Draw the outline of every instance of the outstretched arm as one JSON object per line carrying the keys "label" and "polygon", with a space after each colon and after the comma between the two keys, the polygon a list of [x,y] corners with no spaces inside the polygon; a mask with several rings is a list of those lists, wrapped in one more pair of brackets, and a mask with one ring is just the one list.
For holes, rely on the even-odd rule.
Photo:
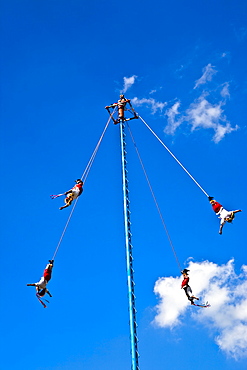
{"label": "outstretched arm", "polygon": [[240,212],[242,212],[242,210],[237,210],[233,211],[234,214]]}
{"label": "outstretched arm", "polygon": [[73,188],[69,190],[64,193],[64,195],[66,195],[70,193],[71,193]]}
{"label": "outstretched arm", "polygon": [[63,193],[55,195],[50,195],[51,199],[56,199],[56,198],[61,196],[65,194]]}
{"label": "outstretched arm", "polygon": [[119,104],[116,103],[114,103],[110,105],[105,107],[105,109],[109,108],[113,108],[117,106]]}

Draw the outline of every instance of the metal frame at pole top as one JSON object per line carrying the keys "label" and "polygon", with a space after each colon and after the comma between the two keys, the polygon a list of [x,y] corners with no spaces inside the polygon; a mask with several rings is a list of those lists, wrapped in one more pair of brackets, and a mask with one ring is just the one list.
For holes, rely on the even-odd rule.
{"label": "metal frame at pole top", "polygon": [[122,169],[123,194],[124,212],[125,243],[126,249],[127,280],[128,290],[129,316],[131,348],[132,370],[140,370],[138,362],[139,357],[138,350],[137,328],[135,302],[134,285],[135,287],[134,278],[133,262],[131,237],[132,236],[130,228],[131,223],[130,220],[130,206],[128,185],[127,170],[127,163],[126,154],[127,156],[125,137],[125,130],[124,122],[122,119],[120,122],[120,135],[121,147]]}

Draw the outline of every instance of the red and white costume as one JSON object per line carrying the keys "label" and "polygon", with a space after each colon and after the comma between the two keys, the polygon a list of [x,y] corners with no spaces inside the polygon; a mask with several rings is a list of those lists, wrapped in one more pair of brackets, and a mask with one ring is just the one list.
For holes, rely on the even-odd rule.
{"label": "red and white costume", "polygon": [[35,283],[35,286],[41,289],[45,289],[48,283],[51,278],[52,270],[53,269],[49,268],[50,264],[48,264],[45,269],[43,275],[40,280],[39,282]]}
{"label": "red and white costume", "polygon": [[192,290],[189,284],[188,285],[189,281],[189,276],[187,275],[185,275],[181,285],[181,288],[183,288],[188,299],[191,303],[192,304],[194,304],[194,299],[198,299],[196,298],[192,295]]}
{"label": "red and white costume", "polygon": [[71,194],[73,198],[73,200],[80,196],[83,190],[82,188],[83,184],[81,183],[79,183],[75,185],[68,193],[69,194]]}
{"label": "red and white costume", "polygon": [[214,203],[212,203],[212,207],[214,211],[220,220],[220,223],[221,225],[225,223],[227,219],[228,218],[232,216],[232,212],[234,211],[228,211],[225,209],[223,207],[219,202],[214,201]]}

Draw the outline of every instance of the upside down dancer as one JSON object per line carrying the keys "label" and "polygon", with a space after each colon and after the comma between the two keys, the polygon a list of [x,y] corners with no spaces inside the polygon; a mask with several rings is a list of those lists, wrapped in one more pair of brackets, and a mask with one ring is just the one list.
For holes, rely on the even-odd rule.
{"label": "upside down dancer", "polygon": [[36,288],[37,293],[36,294],[37,297],[44,307],[47,307],[41,299],[45,296],[46,292],[51,298],[52,296],[48,289],[47,290],[47,285],[51,278],[54,261],[55,260],[49,260],[49,262],[46,267],[42,276],[39,282],[30,284],[27,284],[27,286],[35,286]]}
{"label": "upside down dancer", "polygon": [[241,212],[241,210],[229,211],[223,208],[223,206],[212,197],[209,196],[208,198],[210,203],[211,203],[213,209],[217,216],[218,214],[220,221],[219,235],[220,234],[222,234],[222,230],[224,225],[226,222],[230,223],[234,220],[235,216],[236,213]]}

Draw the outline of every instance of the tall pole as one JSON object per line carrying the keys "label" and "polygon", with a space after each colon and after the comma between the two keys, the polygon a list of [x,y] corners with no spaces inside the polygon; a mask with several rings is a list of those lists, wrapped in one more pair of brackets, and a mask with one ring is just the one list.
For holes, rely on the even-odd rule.
{"label": "tall pole", "polygon": [[125,238],[126,251],[127,277],[128,293],[129,313],[130,335],[131,344],[131,348],[132,370],[140,370],[138,363],[139,354],[138,353],[137,324],[136,319],[135,298],[134,289],[134,277],[133,262],[131,236],[130,223],[130,206],[128,185],[127,172],[127,165],[126,154],[127,156],[125,137],[126,136],[124,130],[125,128],[123,119],[120,122],[120,134],[121,146],[122,168],[123,195],[124,205],[124,216]]}

